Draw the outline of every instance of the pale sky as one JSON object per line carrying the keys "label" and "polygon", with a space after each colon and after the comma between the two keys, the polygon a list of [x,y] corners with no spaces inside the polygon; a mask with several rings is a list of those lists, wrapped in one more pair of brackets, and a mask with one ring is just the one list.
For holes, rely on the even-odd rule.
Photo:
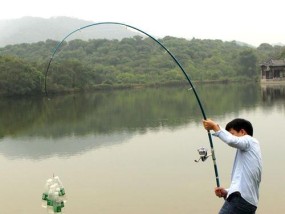
{"label": "pale sky", "polygon": [[220,39],[224,41],[230,41],[235,40],[248,43],[252,45],[258,46],[262,43],[267,43],[272,44],[281,43],[285,44],[285,2],[282,0],[181,0],[145,0],[138,1],[134,0],[83,0],[77,1],[47,0],[3,0],[1,4],[0,20],[7,19],[14,19],[29,16],[47,18],[59,16],[65,16],[77,18],[95,22],[120,22],[140,29],[155,37],[173,36],[191,39],[194,37],[198,39]]}

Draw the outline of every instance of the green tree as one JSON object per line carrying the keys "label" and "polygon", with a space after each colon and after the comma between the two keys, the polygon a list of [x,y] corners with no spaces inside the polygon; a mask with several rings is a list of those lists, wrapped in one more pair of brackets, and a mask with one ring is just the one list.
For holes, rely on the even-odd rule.
{"label": "green tree", "polygon": [[21,95],[34,94],[38,94],[42,92],[42,87],[43,77],[42,73],[38,71],[27,63],[19,59],[14,57],[4,56],[0,56],[0,94],[11,95]]}
{"label": "green tree", "polygon": [[283,51],[281,53],[279,58],[281,59],[285,59],[285,48],[283,48]]}
{"label": "green tree", "polygon": [[256,55],[253,50],[250,49],[242,51],[239,55],[240,71],[239,71],[242,75],[250,77],[253,77],[257,75],[257,59]]}

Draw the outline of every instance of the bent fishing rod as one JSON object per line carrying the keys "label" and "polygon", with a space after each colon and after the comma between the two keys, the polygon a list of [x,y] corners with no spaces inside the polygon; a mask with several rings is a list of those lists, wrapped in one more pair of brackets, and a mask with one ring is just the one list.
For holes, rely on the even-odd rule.
{"label": "bent fishing rod", "polygon": [[[187,74],[182,66],[173,54],[159,41],[149,34],[137,28],[127,24],[116,22],[97,22],[99,23],[95,23],[88,25],[84,26],[73,31],[68,34],[58,43],[51,56],[46,70],[44,82],[44,88],[46,96],[48,95],[47,90],[47,77],[51,63],[56,53],[66,39],[73,34],[84,29],[95,26],[100,25],[118,25],[127,27],[135,30],[149,37],[166,51],[178,66],[184,75],[192,90],[198,103],[200,110],[205,121],[207,118],[203,107],[197,92],[188,74]],[[218,171],[214,149],[213,143],[210,131],[208,130],[207,132],[211,149],[211,155],[207,156],[207,151],[203,148],[198,149],[198,151],[201,157],[202,161],[204,161],[210,156],[212,157],[214,168],[216,183],[217,187],[221,187],[220,186]]]}

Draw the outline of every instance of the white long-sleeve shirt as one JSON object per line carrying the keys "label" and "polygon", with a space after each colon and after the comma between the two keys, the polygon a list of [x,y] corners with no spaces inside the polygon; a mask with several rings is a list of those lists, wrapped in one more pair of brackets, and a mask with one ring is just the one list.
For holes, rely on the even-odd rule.
{"label": "white long-sleeve shirt", "polygon": [[262,167],[262,160],[260,146],[258,140],[248,135],[246,135],[239,137],[233,135],[224,129],[221,129],[213,134],[213,135],[218,137],[224,142],[230,146],[237,149],[236,155],[234,161],[231,178],[231,184],[229,188],[227,197],[232,193],[238,191],[244,199],[252,205],[257,206],[259,198],[259,186],[261,181]]}

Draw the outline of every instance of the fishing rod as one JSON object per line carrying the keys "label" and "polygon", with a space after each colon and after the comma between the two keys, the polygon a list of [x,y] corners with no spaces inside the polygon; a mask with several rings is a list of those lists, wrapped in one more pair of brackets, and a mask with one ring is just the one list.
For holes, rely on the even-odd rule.
{"label": "fishing rod", "polygon": [[[178,66],[184,75],[192,89],[199,106],[204,120],[208,119],[207,118],[203,107],[197,92],[188,74],[187,74],[182,66],[172,53],[158,40],[149,34],[137,28],[127,24],[116,22],[97,22],[99,23],[95,23],[88,25],[84,26],[73,31],[68,34],[58,43],[51,56],[46,70],[45,75],[44,88],[46,96],[48,95],[47,90],[47,77],[51,63],[56,53],[66,39],[73,34],[84,29],[94,26],[101,25],[118,25],[127,27],[135,30],[142,33],[150,38],[164,49],[170,56]],[[207,132],[211,149],[211,155],[213,162],[215,174],[216,183],[217,187],[220,187],[220,185],[216,160],[213,143],[210,131],[208,130]],[[202,151],[200,152],[198,148],[198,151],[201,157],[200,157],[204,162],[207,158],[207,151],[206,153]]]}

